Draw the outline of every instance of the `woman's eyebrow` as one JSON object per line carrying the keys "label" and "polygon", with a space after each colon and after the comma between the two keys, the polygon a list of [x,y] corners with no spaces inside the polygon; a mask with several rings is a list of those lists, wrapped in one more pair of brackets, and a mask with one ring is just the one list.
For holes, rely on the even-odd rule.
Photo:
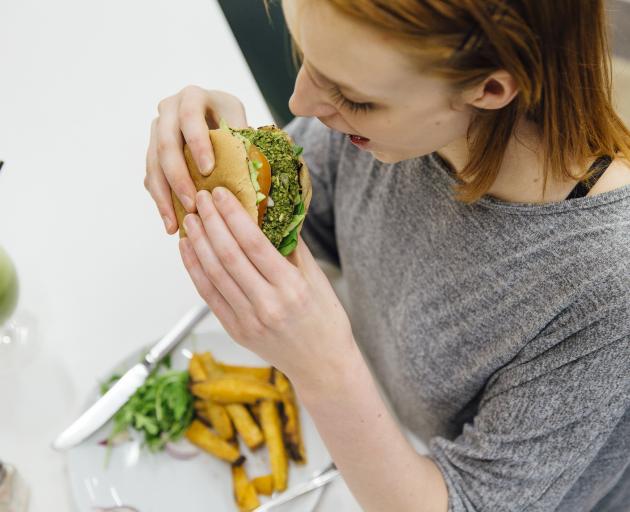
{"label": "woman's eyebrow", "polygon": [[298,52],[301,63],[308,68],[317,75],[331,84],[331,87],[335,87],[357,95],[368,100],[372,99],[370,96],[357,90],[351,86],[341,83],[335,81],[329,78],[314,67],[304,59],[304,53],[296,38],[291,33],[291,41],[294,48]]}
{"label": "woman's eyebrow", "polygon": [[313,72],[323,79],[330,83],[332,87],[333,86],[355,94],[362,97],[369,97],[366,94],[361,92],[346,84],[340,83],[333,80],[329,78],[315,68],[309,63],[307,64],[304,60],[303,64],[308,67],[311,72]]}

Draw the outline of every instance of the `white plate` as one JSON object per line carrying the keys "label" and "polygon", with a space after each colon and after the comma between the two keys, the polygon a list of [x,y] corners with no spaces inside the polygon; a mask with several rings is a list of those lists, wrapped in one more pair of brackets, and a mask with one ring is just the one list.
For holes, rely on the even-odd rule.
{"label": "white plate", "polygon": [[[230,465],[203,452],[191,460],[177,460],[166,453],[153,454],[141,448],[139,441],[127,442],[112,449],[109,461],[106,466],[106,448],[97,443],[108,437],[112,427],[110,422],[99,431],[68,453],[68,468],[72,492],[77,510],[81,512],[94,512],[111,507],[127,506],[140,512],[233,512],[238,510],[233,499]],[[246,365],[267,365],[259,357],[237,344],[219,327],[210,332],[193,334],[179,346],[173,354],[172,365],[174,369],[185,369],[191,351],[209,351],[221,362]],[[300,415],[308,463],[302,467],[290,461],[288,488],[308,479],[330,462],[330,457],[307,411],[300,404]],[[270,473],[266,447],[252,453],[240,442],[242,452],[248,457],[245,465],[249,478]],[[293,511],[308,512],[313,510],[321,493],[319,489],[274,510],[285,512]],[[113,373],[123,371],[140,361],[141,351],[127,357],[122,364],[103,375],[103,380]],[[270,498],[261,495],[261,504]],[[95,389],[92,395],[96,398],[99,392]]]}

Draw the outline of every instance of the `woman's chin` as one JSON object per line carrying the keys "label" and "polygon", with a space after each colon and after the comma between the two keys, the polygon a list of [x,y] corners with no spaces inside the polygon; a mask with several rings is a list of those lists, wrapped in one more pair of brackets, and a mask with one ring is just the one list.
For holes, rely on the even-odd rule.
{"label": "woman's chin", "polygon": [[431,151],[425,152],[398,150],[400,151],[383,151],[370,149],[369,151],[373,156],[377,160],[383,163],[390,164],[421,157],[431,153]]}
{"label": "woman's chin", "polygon": [[397,163],[408,158],[408,157],[395,152],[386,151],[370,150],[370,152],[376,160],[380,161],[380,162],[388,164]]}

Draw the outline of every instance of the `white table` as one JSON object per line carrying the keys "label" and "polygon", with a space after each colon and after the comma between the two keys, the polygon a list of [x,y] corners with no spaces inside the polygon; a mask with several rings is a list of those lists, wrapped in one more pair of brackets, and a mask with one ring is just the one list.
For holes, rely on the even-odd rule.
{"label": "white table", "polygon": [[[271,117],[217,4],[210,0],[104,0],[24,0],[0,3],[0,157],[6,164],[0,175],[0,242],[16,260],[22,284],[22,306],[36,315],[41,333],[39,356],[17,377],[0,379],[0,457],[17,464],[32,488],[31,512],[68,511],[72,509],[62,456],[48,448],[56,433],[77,414],[91,384],[122,357],[165,332],[198,298],[181,264],[174,238],[166,236],[153,204],[142,185],[148,129],[159,99],[191,83],[229,91],[243,99],[251,125],[269,124]],[[340,481],[327,489],[318,511],[360,510]],[[11,391],[19,387],[31,399],[12,412]]]}

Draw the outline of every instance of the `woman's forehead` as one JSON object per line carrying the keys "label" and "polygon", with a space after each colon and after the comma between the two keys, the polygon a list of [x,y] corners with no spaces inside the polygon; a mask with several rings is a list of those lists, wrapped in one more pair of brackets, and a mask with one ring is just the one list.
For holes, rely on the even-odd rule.
{"label": "woman's forehead", "polygon": [[401,53],[393,43],[387,41],[383,34],[340,13],[325,1],[317,0],[287,0],[283,5],[288,27],[296,43],[311,67],[329,80],[345,87],[344,89],[368,97],[383,97],[392,93],[399,92],[408,86],[410,80],[419,77],[408,58]]}

